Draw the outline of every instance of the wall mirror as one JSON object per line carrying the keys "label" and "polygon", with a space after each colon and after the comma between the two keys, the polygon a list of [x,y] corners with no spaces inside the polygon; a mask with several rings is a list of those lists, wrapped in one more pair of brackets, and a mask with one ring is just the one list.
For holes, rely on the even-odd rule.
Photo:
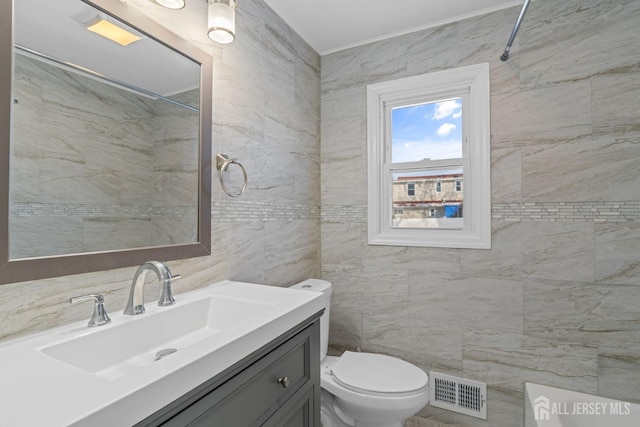
{"label": "wall mirror", "polygon": [[151,259],[166,261],[210,254],[211,129],[212,58],[128,5],[117,0],[22,0],[0,4],[0,227],[0,283],[11,283],[137,265]]}

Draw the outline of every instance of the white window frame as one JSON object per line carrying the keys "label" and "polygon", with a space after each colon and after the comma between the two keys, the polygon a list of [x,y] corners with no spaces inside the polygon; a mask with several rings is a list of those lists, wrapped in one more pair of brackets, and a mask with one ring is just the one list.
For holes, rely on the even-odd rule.
{"label": "white window frame", "polygon": [[[379,83],[367,86],[368,173],[368,243],[374,245],[485,249],[491,249],[490,146],[490,98],[489,63],[484,63]],[[394,228],[392,224],[392,173],[390,164],[391,112],[392,107],[430,102],[452,97],[457,97],[465,93],[463,103],[463,119],[466,123],[463,145],[463,185],[465,190],[463,224],[462,228]]]}

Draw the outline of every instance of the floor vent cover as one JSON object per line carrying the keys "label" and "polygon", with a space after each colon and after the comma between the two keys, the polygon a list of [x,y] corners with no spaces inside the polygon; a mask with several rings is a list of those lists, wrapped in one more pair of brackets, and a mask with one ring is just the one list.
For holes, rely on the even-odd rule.
{"label": "floor vent cover", "polygon": [[486,384],[434,372],[429,372],[431,400],[429,405],[487,420],[487,415]]}

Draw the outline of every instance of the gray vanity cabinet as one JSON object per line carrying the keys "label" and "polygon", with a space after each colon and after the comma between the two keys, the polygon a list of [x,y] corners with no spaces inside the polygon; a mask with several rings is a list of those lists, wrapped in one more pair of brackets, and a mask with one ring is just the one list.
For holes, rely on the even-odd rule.
{"label": "gray vanity cabinet", "polygon": [[276,339],[226,370],[139,423],[135,427],[161,426],[167,427],[320,427],[319,414],[320,409],[319,348],[319,319],[314,316]]}

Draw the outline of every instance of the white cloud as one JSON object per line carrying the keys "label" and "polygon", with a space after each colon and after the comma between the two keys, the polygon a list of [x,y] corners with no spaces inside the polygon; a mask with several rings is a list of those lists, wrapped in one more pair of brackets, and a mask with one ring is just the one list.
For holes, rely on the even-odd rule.
{"label": "white cloud", "polygon": [[443,137],[449,135],[452,131],[456,129],[456,125],[451,123],[443,123],[436,132],[439,136]]}
{"label": "white cloud", "polygon": [[436,104],[436,106],[434,114],[433,119],[438,120],[444,119],[448,117],[459,118],[461,115],[461,103],[457,99],[441,102]]}

